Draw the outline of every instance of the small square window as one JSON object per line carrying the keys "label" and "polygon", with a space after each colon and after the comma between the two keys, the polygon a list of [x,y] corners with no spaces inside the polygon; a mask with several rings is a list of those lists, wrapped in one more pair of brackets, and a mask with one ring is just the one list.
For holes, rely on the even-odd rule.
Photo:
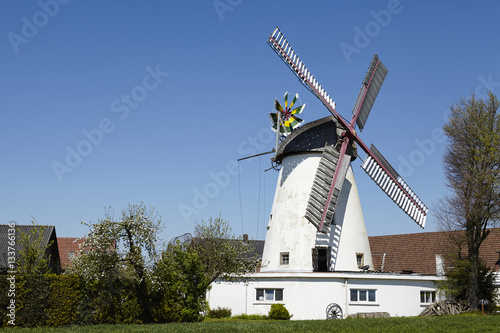
{"label": "small square window", "polygon": [[283,265],[289,265],[289,253],[287,252],[283,252],[281,253],[280,254],[280,264]]}
{"label": "small square window", "polygon": [[367,291],[365,290],[359,290],[359,301],[367,301]]}

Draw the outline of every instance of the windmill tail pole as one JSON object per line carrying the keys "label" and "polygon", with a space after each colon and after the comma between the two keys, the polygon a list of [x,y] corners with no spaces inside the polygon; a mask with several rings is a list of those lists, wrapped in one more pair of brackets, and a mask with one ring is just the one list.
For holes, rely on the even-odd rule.
{"label": "windmill tail pole", "polygon": [[276,153],[276,158],[277,156],[278,149],[279,143],[279,139],[281,124],[280,113],[278,109],[276,114],[277,116],[276,139],[276,145],[275,149]]}
{"label": "windmill tail pole", "polygon": [[244,157],[239,159],[236,160],[239,161],[240,161],[248,159],[255,157],[256,157],[268,154],[275,152],[275,151],[274,147],[271,151],[261,153],[249,156]]}

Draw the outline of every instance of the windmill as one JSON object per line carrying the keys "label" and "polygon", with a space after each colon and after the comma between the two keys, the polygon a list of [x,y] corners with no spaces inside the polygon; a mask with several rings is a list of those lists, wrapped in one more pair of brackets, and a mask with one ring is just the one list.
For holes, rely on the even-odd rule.
{"label": "windmill", "polygon": [[[326,234],[329,230],[334,215],[337,202],[351,161],[346,156],[347,150],[355,144],[363,150],[367,155],[361,167],[392,200],[412,219],[421,227],[424,228],[428,210],[426,206],[374,146],[368,147],[360,138],[355,129],[356,124],[360,132],[362,132],[376,97],[388,72],[376,54],[374,56],[366,75],[353,109],[353,115],[349,123],[337,113],[335,103],[329,95],[313,76],[292,48],[277,26],[269,38],[268,43],[277,54],[305,87],[319,99],[332,115],[335,121],[342,129],[339,142],[334,145],[328,144],[324,148],[310,194],[305,214],[305,218],[315,226],[319,232]],[[340,149],[335,149],[340,144]]]}

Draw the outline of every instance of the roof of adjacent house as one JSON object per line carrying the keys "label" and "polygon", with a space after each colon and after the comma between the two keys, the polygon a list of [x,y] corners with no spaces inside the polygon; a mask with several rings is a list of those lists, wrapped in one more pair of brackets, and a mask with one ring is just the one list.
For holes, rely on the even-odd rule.
{"label": "roof of adjacent house", "polygon": [[85,238],[59,237],[58,240],[59,251],[61,262],[61,266],[64,270],[71,266],[71,256],[73,255],[77,256],[82,248],[79,246],[85,242]]}
{"label": "roof of adjacent house", "polygon": [[[47,254],[51,254],[51,259],[55,262],[59,262],[59,254],[55,226],[15,225],[15,236],[14,241],[15,243],[14,250],[15,248],[16,262],[19,258],[20,254],[24,248],[22,240],[22,235],[26,235],[31,238],[34,228],[42,228],[42,242],[41,247],[47,247],[52,242]],[[10,225],[0,225],[0,267],[5,269],[8,265],[8,259],[7,255],[9,251],[10,241],[9,237],[12,233],[9,233]]]}
{"label": "roof of adjacent house", "polygon": [[[261,261],[263,252],[264,246],[265,241],[261,240],[256,240],[248,239],[248,235],[243,235],[243,239],[225,239],[224,241],[229,243],[240,244],[238,243],[246,244],[250,247],[250,251],[244,254],[244,256],[238,259],[251,259],[255,258]],[[203,242],[203,239],[196,237],[191,240],[197,243]]]}
{"label": "roof of adjacent house", "polygon": [[248,254],[247,252],[246,258],[252,258],[256,257],[258,261],[259,260],[261,260],[263,252],[264,246],[265,241],[259,240],[248,240],[246,241],[251,247],[252,245],[252,252],[251,250]]}
{"label": "roof of adjacent house", "polygon": [[[436,274],[436,255],[442,255],[444,260],[445,271],[451,268],[447,256],[453,248],[450,244],[450,239],[464,239],[465,231],[450,231],[446,232],[431,232],[381,236],[373,236],[369,237],[370,246],[374,265],[373,270],[377,271],[394,272],[411,272],[423,274]],[[480,248],[479,255],[484,264],[492,269],[499,269],[495,265],[499,259],[500,241],[500,228],[492,228],[489,235],[483,242]],[[461,253],[466,254],[466,249],[465,245]]]}

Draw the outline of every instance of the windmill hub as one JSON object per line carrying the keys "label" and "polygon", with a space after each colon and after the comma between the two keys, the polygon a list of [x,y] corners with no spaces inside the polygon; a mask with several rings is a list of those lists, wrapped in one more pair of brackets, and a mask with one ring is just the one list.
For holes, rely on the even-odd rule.
{"label": "windmill hub", "polygon": [[286,108],[283,113],[283,117],[282,115],[283,120],[285,120],[285,121],[289,119],[291,115],[290,110],[289,108]]}

